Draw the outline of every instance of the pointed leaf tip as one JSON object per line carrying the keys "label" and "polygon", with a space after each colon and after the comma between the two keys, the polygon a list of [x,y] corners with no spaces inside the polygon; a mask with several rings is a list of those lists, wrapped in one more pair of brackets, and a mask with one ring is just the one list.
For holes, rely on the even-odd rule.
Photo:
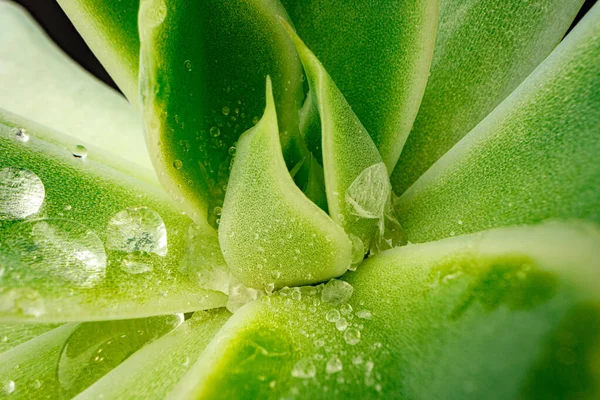
{"label": "pointed leaf tip", "polygon": [[262,118],[256,125],[240,137],[219,226],[219,239],[224,257],[234,276],[247,286],[271,291],[276,288],[320,282],[343,274],[350,264],[351,244],[343,230],[338,226],[319,208],[306,197],[293,181],[286,167],[281,148],[275,107],[270,82],[267,78],[266,108]]}

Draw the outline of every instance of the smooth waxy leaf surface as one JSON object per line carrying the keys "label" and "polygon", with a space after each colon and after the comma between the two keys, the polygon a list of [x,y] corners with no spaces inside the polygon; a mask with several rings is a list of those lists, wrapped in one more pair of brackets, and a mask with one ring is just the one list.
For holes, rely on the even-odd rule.
{"label": "smooth waxy leaf surface", "polygon": [[102,63],[121,90],[133,105],[138,105],[139,96],[138,92],[139,44],[137,18],[140,0],[57,0],[58,2],[96,56]]}
{"label": "smooth waxy leaf surface", "polygon": [[240,137],[219,226],[219,239],[225,260],[235,277],[248,286],[262,289],[270,285],[270,289],[324,281],[341,275],[348,269],[351,259],[351,244],[344,231],[329,218],[326,213],[308,199],[295,184],[286,168],[279,141],[277,118],[270,80],[267,80],[267,104],[265,112],[258,124]]}
{"label": "smooth waxy leaf surface", "polygon": [[76,397],[76,399],[120,398],[135,399],[164,398],[176,385],[185,374],[222,326],[227,321],[231,314],[223,309],[218,309],[207,312],[201,311],[195,313],[191,318],[169,333],[144,347],[98,381]]}
{"label": "smooth waxy leaf surface", "polygon": [[431,68],[431,72],[419,111],[392,177],[392,183],[397,194],[401,194],[435,162],[484,118],[523,81],[560,41],[582,5],[584,0],[509,0],[469,0],[463,1],[441,0],[438,30]]}
{"label": "smooth waxy leaf surface", "polygon": [[390,173],[394,167],[417,112],[424,91],[433,50],[439,1],[409,0],[398,1],[380,0],[374,1],[356,0],[282,0],[300,36],[321,61],[376,144]]}
{"label": "smooth waxy leaf surface", "polygon": [[418,245],[411,245],[382,253],[366,261],[360,269],[344,278],[354,289],[351,298],[333,306],[328,286],[296,288],[245,306],[230,319],[172,394],[172,398],[257,397],[338,398],[487,398],[491,399],[561,397],[574,394],[591,399],[598,395],[596,359],[600,337],[600,301],[597,290],[600,274],[597,252],[600,232],[596,226],[547,224],[533,227],[505,228]]}
{"label": "smooth waxy leaf surface", "polygon": [[598,163],[600,114],[600,65],[598,58],[600,47],[600,7],[595,6],[559,46],[510,97],[440,160],[399,199],[396,209],[411,242],[423,242],[462,233],[473,232],[491,227],[538,222],[550,218],[576,218],[600,221],[600,168]]}
{"label": "smooth waxy leaf surface", "polygon": [[2,324],[0,327],[0,353],[2,353],[25,342],[60,326],[60,324]]}
{"label": "smooth waxy leaf surface", "polygon": [[[89,74],[66,55],[55,45],[25,12],[12,3],[1,1],[0,6],[0,97],[0,108],[22,116],[81,141],[125,158],[129,162],[150,170],[152,167],[144,139],[141,119],[135,110],[122,97]],[[154,172],[149,170],[146,174],[152,181],[156,180]]]}
{"label": "smooth waxy leaf surface", "polygon": [[183,321],[183,314],[130,320],[99,322],[70,323],[22,344],[0,355],[0,376],[2,380],[4,394],[10,394],[10,398],[33,400],[44,399],[71,398],[110,371],[147,343],[153,341],[180,325]]}
{"label": "smooth waxy leaf surface", "polygon": [[195,221],[207,220],[214,225],[217,218],[215,207],[220,208],[227,188],[231,162],[239,136],[256,123],[262,114],[265,102],[264,83],[266,75],[272,76],[278,114],[281,139],[285,157],[290,169],[300,162],[308,153],[298,134],[297,111],[301,97],[301,67],[294,48],[277,18],[288,18],[279,2],[268,0],[180,2],[174,1],[148,0],[142,2],[139,21],[142,46],[141,88],[144,101],[144,112],[150,150],[161,181]]}
{"label": "smooth waxy leaf surface", "polygon": [[0,320],[9,321],[31,320],[53,322],[140,317],[224,306],[225,295],[203,289],[187,271],[180,272],[179,264],[183,261],[187,246],[185,233],[192,221],[179,212],[161,190],[137,180],[121,172],[102,165],[79,151],[76,157],[70,152],[36,137],[36,130],[25,127],[29,133],[26,141],[21,130],[0,125],[0,248],[0,269],[3,273],[0,279]]}
{"label": "smooth waxy leaf surface", "polygon": [[294,32],[290,26],[286,25],[297,49],[307,74],[312,94],[320,115],[324,174],[329,213],[334,221],[344,228],[347,233],[354,235],[363,243],[361,252],[363,256],[380,226],[382,231],[385,209],[390,199],[391,189],[385,165],[378,150],[370,136],[319,61]]}

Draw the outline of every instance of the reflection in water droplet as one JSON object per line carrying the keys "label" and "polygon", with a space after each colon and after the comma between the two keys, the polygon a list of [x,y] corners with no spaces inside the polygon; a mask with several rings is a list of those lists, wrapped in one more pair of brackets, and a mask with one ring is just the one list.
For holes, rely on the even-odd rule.
{"label": "reflection in water droplet", "polygon": [[103,244],[96,234],[86,227],[71,220],[61,219],[42,219],[32,221],[22,222],[11,227],[4,240],[7,257],[18,265],[17,271],[12,272],[10,266],[7,272],[8,277],[14,280],[16,285],[25,286],[31,281],[48,281],[48,279],[59,279],[80,287],[92,287],[104,280],[106,268],[106,255]]}
{"label": "reflection in water droplet", "polygon": [[81,323],[71,335],[63,347],[58,364],[57,377],[65,398],[70,398],[99,379],[130,356],[144,345],[162,336],[183,323],[184,319],[183,313],[164,316],[130,320]]}
{"label": "reflection in water droplet", "polygon": [[12,131],[16,140],[21,142],[25,142],[29,141],[29,136],[24,128],[14,128],[13,131]]}
{"label": "reflection in water droplet", "polygon": [[45,189],[43,184],[39,177],[29,170],[9,167],[0,170],[0,220],[5,220],[22,219],[38,212],[45,198]]}
{"label": "reflection in water droplet", "polygon": [[74,157],[82,159],[86,158],[88,154],[88,151],[85,146],[81,145],[76,145],[73,150],[72,153]]}
{"label": "reflection in water droplet", "polygon": [[106,245],[107,249],[123,251],[128,253],[139,252],[143,252],[154,253],[160,256],[165,256],[167,253],[167,233],[165,225],[159,214],[152,210],[146,207],[136,207],[123,210],[116,214],[108,223]]}
{"label": "reflection in water droplet", "polygon": [[297,362],[294,366],[291,373],[293,377],[303,379],[307,379],[312,378],[316,376],[316,367],[312,360],[305,358]]}

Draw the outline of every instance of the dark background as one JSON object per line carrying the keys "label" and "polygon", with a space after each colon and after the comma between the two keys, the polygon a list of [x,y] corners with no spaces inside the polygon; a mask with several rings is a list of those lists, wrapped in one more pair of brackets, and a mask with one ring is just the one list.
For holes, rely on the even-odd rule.
{"label": "dark background", "polygon": [[[63,12],[55,0],[13,0],[26,8],[30,13],[46,31],[51,38],[71,57],[96,76],[103,81],[116,89],[116,86],[110,77],[92,53]],[[590,8],[595,4],[597,0],[586,0],[573,25],[577,23]]]}

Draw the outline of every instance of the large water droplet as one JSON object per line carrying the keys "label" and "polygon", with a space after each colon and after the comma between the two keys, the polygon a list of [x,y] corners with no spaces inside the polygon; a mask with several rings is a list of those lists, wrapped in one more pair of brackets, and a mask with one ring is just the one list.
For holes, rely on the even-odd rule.
{"label": "large water droplet", "polygon": [[4,241],[7,257],[16,262],[17,267],[9,267],[7,275],[21,285],[26,285],[30,281],[43,281],[60,279],[79,287],[92,287],[104,280],[106,269],[106,254],[103,244],[95,232],[80,224],[71,220],[61,219],[42,219],[32,221],[22,222],[11,227]]}
{"label": "large water droplet", "polygon": [[14,128],[13,131],[12,131],[16,140],[22,142],[28,142],[29,140],[29,136],[24,128]]}
{"label": "large water droplet", "polygon": [[63,347],[58,364],[57,377],[65,398],[70,398],[99,379],[114,368],[147,343],[160,337],[183,323],[184,319],[183,313],[164,316],[130,320],[103,322],[90,322],[80,324],[71,335]]}
{"label": "large water droplet", "polygon": [[361,218],[376,219],[382,219],[391,194],[391,186],[386,167],[384,163],[379,163],[371,166],[362,171],[360,175],[353,181],[346,191],[345,196],[345,200],[351,207],[353,214]]}
{"label": "large water droplet", "polygon": [[308,358],[304,358],[297,362],[294,366],[292,370],[292,376],[297,378],[304,379],[308,379],[312,378],[316,376],[316,367],[313,361]]}
{"label": "large water droplet", "polygon": [[146,207],[136,207],[123,210],[112,217],[107,226],[107,234],[106,245],[107,249],[123,251],[128,253],[139,252],[155,253],[160,256],[165,256],[167,253],[167,234],[165,225],[159,214],[152,210]]}
{"label": "large water droplet", "polygon": [[43,184],[39,177],[29,170],[10,167],[0,170],[0,220],[7,220],[22,219],[38,212],[45,198],[45,189]]}
{"label": "large water droplet", "polygon": [[337,355],[333,355],[328,361],[326,365],[326,373],[329,374],[333,374],[342,371],[343,367],[342,361],[341,361]]}
{"label": "large water droplet", "polygon": [[74,157],[82,159],[86,158],[88,154],[88,151],[86,147],[82,145],[76,145],[73,149],[72,154]]}
{"label": "large water droplet", "polygon": [[328,303],[335,305],[340,305],[347,302],[351,298],[354,288],[347,282],[341,280],[331,279],[324,287],[321,296],[322,301]]}

